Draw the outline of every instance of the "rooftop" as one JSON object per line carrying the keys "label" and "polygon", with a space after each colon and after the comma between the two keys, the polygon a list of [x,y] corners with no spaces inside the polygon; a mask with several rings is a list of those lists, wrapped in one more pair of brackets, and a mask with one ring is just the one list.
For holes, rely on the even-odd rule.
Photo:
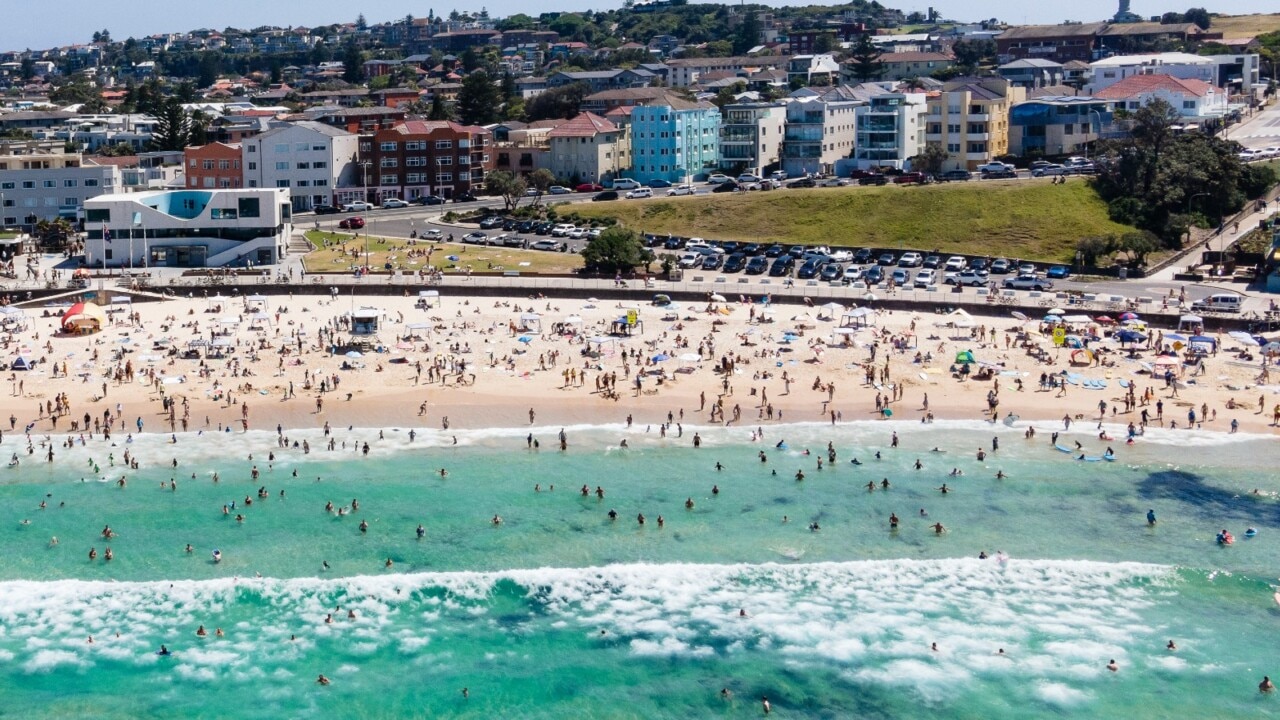
{"label": "rooftop", "polygon": [[598,134],[618,131],[618,127],[608,120],[604,118],[589,112],[583,112],[574,118],[557,126],[549,134],[549,138],[588,137],[593,137]]}
{"label": "rooftop", "polygon": [[1104,23],[1084,23],[1082,24],[1052,25],[1033,25],[1009,28],[997,37],[1001,40],[1025,40],[1066,37],[1095,36],[1108,24]]}
{"label": "rooftop", "polygon": [[1111,100],[1127,99],[1136,95],[1161,91],[1198,96],[1203,96],[1213,93],[1214,87],[1205,82],[1197,79],[1184,79],[1161,74],[1149,75],[1141,74],[1128,77],[1096,93],[1095,97]]}

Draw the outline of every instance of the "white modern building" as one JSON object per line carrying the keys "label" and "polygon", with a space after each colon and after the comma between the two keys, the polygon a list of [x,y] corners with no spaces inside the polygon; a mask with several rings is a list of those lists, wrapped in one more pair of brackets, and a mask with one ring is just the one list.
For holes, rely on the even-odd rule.
{"label": "white modern building", "polygon": [[1215,81],[1215,64],[1210,57],[1177,52],[1130,55],[1117,55],[1090,63],[1091,74],[1084,89],[1086,94],[1093,94],[1134,75],[1165,75],[1182,79],[1196,79],[1212,85],[1218,85]]}
{"label": "white modern building", "polygon": [[782,150],[782,168],[792,177],[831,171],[837,161],[852,154],[856,141],[856,123],[857,109],[866,102],[857,98],[846,88],[837,87],[821,95],[813,94],[796,97],[786,106],[786,120]]}
{"label": "white modern building", "polygon": [[85,201],[85,264],[90,267],[212,267],[269,265],[279,263],[285,254],[287,241],[292,231],[292,210],[288,188],[273,189],[183,190],[105,195]]}
{"label": "white modern building", "polygon": [[928,111],[925,92],[884,92],[871,97],[868,104],[857,109],[857,136],[854,156],[860,169],[883,167],[906,169],[911,158],[921,153],[926,145],[925,131]]}
{"label": "white modern building", "polygon": [[294,208],[300,211],[329,203],[337,187],[359,187],[363,181],[358,163],[359,137],[354,134],[319,122],[302,121],[280,125],[242,142],[242,162],[245,188],[280,188],[289,190]]}
{"label": "white modern building", "polygon": [[75,222],[86,200],[100,195],[120,191],[122,184],[121,170],[113,165],[97,165],[77,154],[58,153],[0,156],[0,197],[3,205],[2,222],[5,227],[32,226],[41,220],[65,219]]}
{"label": "white modern building", "polygon": [[786,120],[786,105],[782,103],[740,103],[725,105],[722,109],[723,119],[720,131],[720,169],[737,174],[747,172],[763,176],[780,163],[783,136]]}

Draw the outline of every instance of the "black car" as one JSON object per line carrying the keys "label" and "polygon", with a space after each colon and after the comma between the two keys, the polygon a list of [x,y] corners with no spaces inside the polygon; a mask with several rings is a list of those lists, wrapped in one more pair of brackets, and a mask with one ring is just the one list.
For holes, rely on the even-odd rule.
{"label": "black car", "polygon": [[961,181],[966,181],[971,180],[973,175],[970,171],[963,169],[955,169],[943,173],[936,177],[941,182]]}
{"label": "black car", "polygon": [[711,192],[715,193],[736,192],[739,188],[738,184],[733,181],[729,181],[715,185]]}
{"label": "black car", "polygon": [[816,187],[816,181],[811,178],[801,178],[787,183],[786,187],[791,188],[812,188]]}
{"label": "black car", "polygon": [[723,264],[723,272],[728,273],[733,273],[742,271],[745,267],[747,263],[747,256],[740,252],[728,255]]}
{"label": "black car", "polygon": [[314,215],[319,215],[336,214],[341,212],[340,208],[330,205],[318,205],[313,208]]}
{"label": "black car", "polygon": [[763,256],[754,256],[748,261],[744,272],[749,275],[759,275],[764,273],[768,270],[769,264],[768,259]]}
{"label": "black car", "polygon": [[796,274],[797,279],[811,279],[815,278],[820,270],[820,263],[815,259],[805,262],[799,269]]}
{"label": "black car", "polygon": [[592,201],[610,201],[619,199],[619,193],[615,190],[606,190],[598,193],[592,197]]}
{"label": "black car", "polygon": [[418,198],[416,202],[425,206],[445,204],[445,199],[441,197],[433,195],[427,195]]}
{"label": "black car", "polygon": [[856,251],[853,256],[853,263],[863,265],[870,263],[873,256],[873,251],[869,248],[863,248]]}
{"label": "black car", "polygon": [[520,233],[532,233],[537,224],[535,221],[530,220],[526,220],[519,223],[516,228],[516,231]]}
{"label": "black car", "polygon": [[820,275],[821,280],[829,282],[836,282],[843,279],[844,267],[838,263],[828,263],[821,268]]}
{"label": "black car", "polygon": [[718,253],[712,253],[705,256],[701,266],[703,270],[711,271],[720,269],[724,262],[724,256]]}
{"label": "black car", "polygon": [[1017,173],[1015,170],[1005,169],[1007,170],[989,171],[981,172],[980,179],[1010,179],[1017,178]]}
{"label": "black car", "polygon": [[761,246],[755,243],[748,243],[741,246],[738,251],[749,257],[754,256],[761,253]]}
{"label": "black car", "polygon": [[453,196],[452,202],[457,203],[476,201],[476,196],[469,192],[461,192]]}
{"label": "black car", "polygon": [[664,244],[664,248],[670,250],[676,250],[683,247],[686,241],[683,237],[672,236],[667,238]]}
{"label": "black car", "polygon": [[535,225],[534,229],[534,233],[538,235],[548,235],[554,226],[554,224],[550,222],[542,222]]}
{"label": "black car", "polygon": [[769,270],[769,275],[775,277],[781,277],[789,275],[794,267],[795,263],[795,259],[789,256],[784,255],[774,260]]}
{"label": "black car", "polygon": [[887,177],[881,174],[875,174],[858,178],[858,185],[868,186],[871,185],[880,186],[887,185],[889,181]]}
{"label": "black car", "polygon": [[786,254],[786,250],[781,244],[775,244],[766,249],[765,256],[768,258],[777,258]]}
{"label": "black car", "polygon": [[805,252],[805,247],[802,245],[793,245],[788,249],[787,253],[792,257],[798,260],[804,256]]}
{"label": "black car", "polygon": [[874,265],[867,268],[864,272],[862,278],[869,285],[874,285],[880,283],[884,277],[884,272],[881,266],[877,265]]}
{"label": "black car", "polygon": [[723,241],[725,242],[714,241],[712,245],[717,245],[725,251],[725,253],[730,254],[739,251],[739,247],[740,243],[733,241]]}
{"label": "black car", "polygon": [[984,258],[972,258],[968,264],[968,268],[972,270],[981,272],[986,271],[988,267],[988,261]]}
{"label": "black car", "polygon": [[877,264],[880,266],[891,266],[896,264],[896,256],[892,253],[882,253],[877,260]]}
{"label": "black car", "polygon": [[503,231],[514,231],[519,224],[520,221],[514,218],[509,218],[503,222]]}
{"label": "black car", "polygon": [[928,255],[923,262],[923,267],[929,269],[938,269],[942,263],[942,258],[937,255]]}

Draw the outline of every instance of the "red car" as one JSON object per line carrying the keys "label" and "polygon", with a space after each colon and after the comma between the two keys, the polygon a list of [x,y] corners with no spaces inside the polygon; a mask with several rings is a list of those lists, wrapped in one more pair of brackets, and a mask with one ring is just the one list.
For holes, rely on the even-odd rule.
{"label": "red car", "polygon": [[340,229],[350,229],[354,230],[364,228],[366,224],[366,222],[364,218],[360,216],[354,216],[342,219],[338,225]]}
{"label": "red car", "polygon": [[584,183],[576,186],[575,191],[581,193],[598,192],[604,190],[603,186],[592,183]]}
{"label": "red car", "polygon": [[898,176],[892,181],[896,184],[924,184],[928,182],[928,176],[920,172],[909,172]]}

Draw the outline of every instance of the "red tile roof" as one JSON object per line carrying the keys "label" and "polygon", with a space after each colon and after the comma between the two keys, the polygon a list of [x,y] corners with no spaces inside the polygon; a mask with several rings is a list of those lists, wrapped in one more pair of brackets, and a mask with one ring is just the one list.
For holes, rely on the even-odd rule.
{"label": "red tile roof", "polygon": [[1164,90],[1173,93],[1202,97],[1212,93],[1215,87],[1203,81],[1196,79],[1184,79],[1161,74],[1149,75],[1142,74],[1128,77],[1092,95],[1095,97],[1114,100],[1130,98],[1136,95]]}
{"label": "red tile roof", "polygon": [[549,138],[568,137],[593,137],[599,133],[614,132],[618,131],[618,127],[608,120],[602,117],[589,112],[583,112],[574,118],[554,128],[549,134]]}

